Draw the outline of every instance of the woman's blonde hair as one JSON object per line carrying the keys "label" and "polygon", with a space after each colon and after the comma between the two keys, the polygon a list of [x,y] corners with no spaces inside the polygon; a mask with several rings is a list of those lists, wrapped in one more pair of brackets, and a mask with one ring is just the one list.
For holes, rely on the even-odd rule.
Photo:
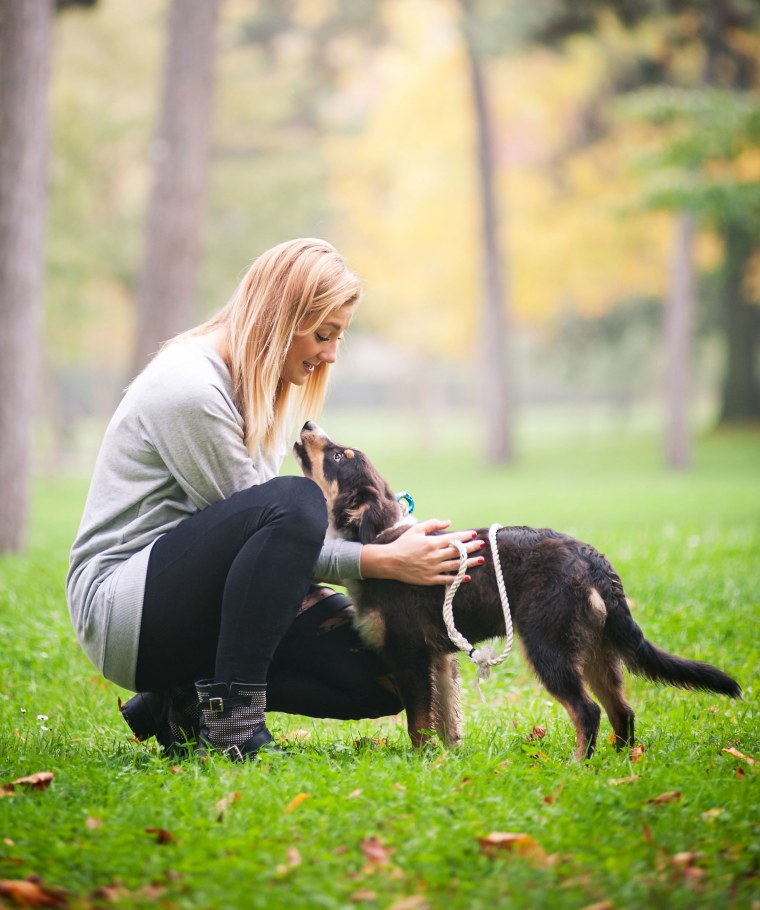
{"label": "woman's blonde hair", "polygon": [[302,386],[294,386],[281,379],[286,355],[294,337],[314,332],[334,311],[359,301],[361,294],[360,281],[348,268],[343,258],[331,244],[321,239],[302,238],[282,243],[263,253],[254,261],[226,305],[208,321],[177,337],[184,338],[206,334],[223,325],[228,329],[229,361],[236,400],[244,419],[246,447],[253,458],[259,453],[272,454],[280,446],[295,420],[318,416],[325,399],[330,365],[322,362]]}

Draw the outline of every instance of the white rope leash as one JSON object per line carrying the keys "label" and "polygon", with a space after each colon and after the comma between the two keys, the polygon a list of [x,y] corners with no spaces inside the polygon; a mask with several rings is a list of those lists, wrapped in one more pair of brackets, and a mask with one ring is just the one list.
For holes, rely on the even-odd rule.
{"label": "white rope leash", "polygon": [[457,648],[466,652],[478,668],[474,684],[483,700],[480,682],[489,678],[491,668],[504,662],[510,654],[513,643],[513,630],[508,598],[497,548],[496,535],[501,526],[495,523],[490,527],[488,535],[492,553],[494,569],[504,617],[506,642],[503,652],[497,656],[493,647],[489,645],[476,649],[456,628],[453,617],[453,599],[466,571],[468,554],[463,544],[458,541],[452,541],[460,553],[460,564],[456,577],[447,590],[443,606],[443,616],[450,639]]}

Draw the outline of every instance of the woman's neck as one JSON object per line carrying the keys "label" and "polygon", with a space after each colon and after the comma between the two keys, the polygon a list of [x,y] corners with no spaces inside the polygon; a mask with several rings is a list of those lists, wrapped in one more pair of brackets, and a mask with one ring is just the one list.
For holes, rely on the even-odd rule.
{"label": "woman's neck", "polygon": [[210,345],[227,365],[230,366],[229,347],[229,339],[227,327],[222,325],[214,329],[204,336],[205,341]]}

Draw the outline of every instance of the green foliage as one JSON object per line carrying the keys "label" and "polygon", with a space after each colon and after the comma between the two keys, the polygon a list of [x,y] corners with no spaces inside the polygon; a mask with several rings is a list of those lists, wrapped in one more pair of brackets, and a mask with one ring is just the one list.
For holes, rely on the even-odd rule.
{"label": "green foliage", "polygon": [[[636,164],[652,180],[644,201],[644,205],[673,211],[692,210],[711,226],[733,223],[745,224],[749,230],[760,231],[760,157],[757,152],[760,141],[760,99],[749,93],[727,92],[715,89],[690,89],[659,88],[638,91],[618,104],[618,109],[623,117],[647,121],[661,128],[660,140],[654,149],[639,155]],[[743,178],[741,171],[728,169],[743,157],[751,164],[748,169],[754,178]]]}
{"label": "green foliage", "polygon": [[[568,435],[566,423],[528,432],[524,460],[512,467],[482,471],[466,424],[451,425],[450,436],[426,456],[408,452],[409,428],[401,423],[337,419],[330,432],[370,452],[393,485],[413,492],[420,516],[451,517],[458,526],[495,521],[552,525],[585,537],[603,549],[623,575],[639,622],[652,640],[683,655],[713,661],[744,684],[744,702],[656,687],[637,679],[627,681],[643,753],[617,753],[606,739],[610,725],[603,723],[599,754],[588,764],[572,763],[573,731],[565,713],[536,684],[517,651],[484,685],[485,705],[471,690],[472,668],[465,660],[465,743],[455,754],[434,744],[422,754],[413,753],[398,719],[340,723],[274,714],[271,727],[289,742],[291,757],[239,767],[222,761],[169,763],[159,757],[153,744],[132,744],[116,707],[117,690],[101,680],[77,647],[63,602],[62,581],[85,490],[81,481],[38,484],[31,554],[0,560],[0,785],[41,770],[56,775],[48,789],[0,797],[0,880],[41,876],[40,885],[73,907],[162,907],[417,908],[576,908],[602,902],[614,907],[750,908],[757,892],[757,766],[737,755],[760,758],[756,671],[760,659],[756,635],[758,522],[758,435],[719,435],[700,440],[694,472],[682,477],[663,472],[649,436],[608,437],[589,428]],[[492,832],[516,832],[532,838],[533,850],[490,852],[479,843]]]}

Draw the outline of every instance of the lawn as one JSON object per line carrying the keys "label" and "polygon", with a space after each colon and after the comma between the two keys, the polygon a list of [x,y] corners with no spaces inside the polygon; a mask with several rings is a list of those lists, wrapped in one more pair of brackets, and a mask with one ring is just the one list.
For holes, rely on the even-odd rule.
{"label": "lawn", "polygon": [[[428,452],[408,451],[402,440],[406,427],[336,419],[329,429],[343,441],[368,451],[394,487],[412,493],[419,516],[451,518],[455,525],[528,524],[556,527],[594,543],[617,567],[635,604],[634,616],[652,641],[680,655],[711,661],[740,680],[745,700],[665,689],[628,676],[628,695],[637,713],[637,747],[619,754],[609,742],[610,724],[603,718],[599,752],[589,763],[571,761],[575,736],[566,714],[534,681],[517,649],[483,686],[484,704],[469,684],[473,670],[465,659],[465,741],[456,753],[434,744],[418,755],[408,745],[402,717],[349,723],[270,714],[270,728],[288,743],[290,756],[241,766],[222,761],[172,763],[161,758],[153,744],[134,744],[117,710],[118,689],[100,679],[76,646],[62,594],[68,551],[87,485],[80,479],[38,480],[29,553],[0,559],[0,905],[199,908],[489,908],[757,908],[760,841],[758,806],[758,605],[760,601],[760,435],[747,432],[712,434],[699,439],[692,471],[675,475],[662,469],[657,439],[645,431],[612,434],[594,426],[528,432],[520,441],[521,457],[513,467],[484,469],[467,432],[445,434]],[[52,773],[35,786],[11,783],[38,772]]]}

